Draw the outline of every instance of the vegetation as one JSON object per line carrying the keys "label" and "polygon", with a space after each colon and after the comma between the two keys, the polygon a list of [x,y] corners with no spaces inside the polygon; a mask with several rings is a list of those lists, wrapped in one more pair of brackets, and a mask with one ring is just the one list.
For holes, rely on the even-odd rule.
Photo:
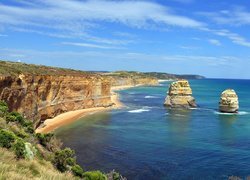
{"label": "vegetation", "polygon": [[36,179],[47,180],[51,179],[56,180],[70,180],[77,179],[70,172],[62,173],[56,170],[50,162],[42,159],[40,158],[35,158],[32,160],[28,160],[20,158],[21,159],[17,159],[15,154],[12,152],[4,148],[0,148],[0,179],[3,180],[31,180]]}
{"label": "vegetation", "polygon": [[0,59],[0,75],[13,75],[13,76],[21,74],[43,75],[78,75],[78,76],[82,75],[91,74],[90,72],[87,72],[70,69],[62,68],[51,67],[42,65],[38,65],[22,63],[18,62],[2,61]]}
{"label": "vegetation", "polygon": [[179,75],[166,73],[154,72],[145,72],[127,71],[118,71],[114,72],[110,72],[100,73],[103,75],[111,77],[119,77],[123,78],[128,77],[132,77],[136,79],[137,78],[148,78],[165,79],[201,79],[205,78],[205,77],[198,75]]}
{"label": "vegetation", "polygon": [[99,171],[92,171],[84,172],[83,168],[79,165],[77,163],[74,151],[69,148],[62,149],[62,144],[59,140],[55,138],[54,134],[35,134],[34,131],[32,122],[26,119],[20,114],[16,112],[8,112],[8,105],[0,100],[0,175],[0,179],[61,179],[74,179],[97,180],[107,180],[105,179],[113,180],[124,179],[118,174],[113,171],[107,175]]}

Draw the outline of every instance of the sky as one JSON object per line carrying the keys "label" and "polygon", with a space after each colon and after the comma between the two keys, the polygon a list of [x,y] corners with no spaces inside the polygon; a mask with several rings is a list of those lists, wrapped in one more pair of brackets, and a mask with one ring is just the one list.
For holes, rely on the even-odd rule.
{"label": "sky", "polygon": [[58,1],[52,0],[0,0],[0,59],[28,63],[39,64],[83,70],[108,71],[125,70],[148,72],[163,72],[181,74],[197,74],[212,78],[227,78],[250,79],[250,23],[250,2],[246,0],[145,0],[62,0]]}

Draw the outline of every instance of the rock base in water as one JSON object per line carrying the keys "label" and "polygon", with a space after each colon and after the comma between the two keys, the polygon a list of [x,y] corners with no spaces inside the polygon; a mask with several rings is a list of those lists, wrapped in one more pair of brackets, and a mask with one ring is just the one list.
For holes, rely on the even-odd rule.
{"label": "rock base in water", "polygon": [[183,108],[197,107],[194,97],[192,97],[192,89],[191,89],[188,81],[186,80],[178,80],[178,81],[171,83],[170,88],[169,88],[167,97],[166,97],[164,105],[168,107],[185,107]]}
{"label": "rock base in water", "polygon": [[219,110],[220,112],[229,113],[234,113],[238,112],[239,106],[238,97],[236,93],[233,89],[228,89],[222,92],[219,104]]}

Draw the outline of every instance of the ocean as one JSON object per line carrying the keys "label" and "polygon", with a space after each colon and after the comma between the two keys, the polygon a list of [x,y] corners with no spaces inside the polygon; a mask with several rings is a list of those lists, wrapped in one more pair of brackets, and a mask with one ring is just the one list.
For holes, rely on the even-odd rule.
{"label": "ocean", "polygon": [[[61,138],[65,146],[67,146],[75,150],[79,164],[83,166],[85,170],[99,170],[108,172],[114,169],[129,179],[147,180],[156,179],[228,179],[228,177],[233,175],[243,178],[250,176],[250,80],[205,79],[189,81],[195,98],[199,107],[194,109],[176,110],[178,109],[167,109],[163,105],[170,82],[161,82],[160,86],[150,87],[137,87],[120,91],[120,99],[128,107],[118,110],[114,110],[95,114],[82,118],[68,126],[62,127],[56,130],[57,137]],[[235,90],[238,95],[240,108],[238,114],[223,114],[218,112],[218,104],[221,92],[227,88],[231,88]]]}

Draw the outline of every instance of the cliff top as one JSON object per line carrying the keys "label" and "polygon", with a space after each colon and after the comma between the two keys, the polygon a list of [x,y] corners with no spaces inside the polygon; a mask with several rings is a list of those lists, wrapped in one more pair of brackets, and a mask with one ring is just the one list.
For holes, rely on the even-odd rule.
{"label": "cliff top", "polygon": [[15,76],[21,74],[43,75],[57,75],[62,76],[66,75],[79,76],[94,75],[95,73],[80,71],[81,70],[77,70],[62,68],[52,67],[48,66],[40,65],[29,64],[17,62],[3,61],[0,60],[0,75],[8,76],[10,75]]}
{"label": "cliff top", "polygon": [[135,77],[142,78],[149,78],[166,79],[202,79],[206,78],[204,76],[196,75],[191,75],[193,74],[187,75],[182,75],[172,74],[160,72],[146,72],[128,71],[116,71],[114,72],[102,72],[101,74],[103,75],[115,77],[132,77],[137,78]]}

